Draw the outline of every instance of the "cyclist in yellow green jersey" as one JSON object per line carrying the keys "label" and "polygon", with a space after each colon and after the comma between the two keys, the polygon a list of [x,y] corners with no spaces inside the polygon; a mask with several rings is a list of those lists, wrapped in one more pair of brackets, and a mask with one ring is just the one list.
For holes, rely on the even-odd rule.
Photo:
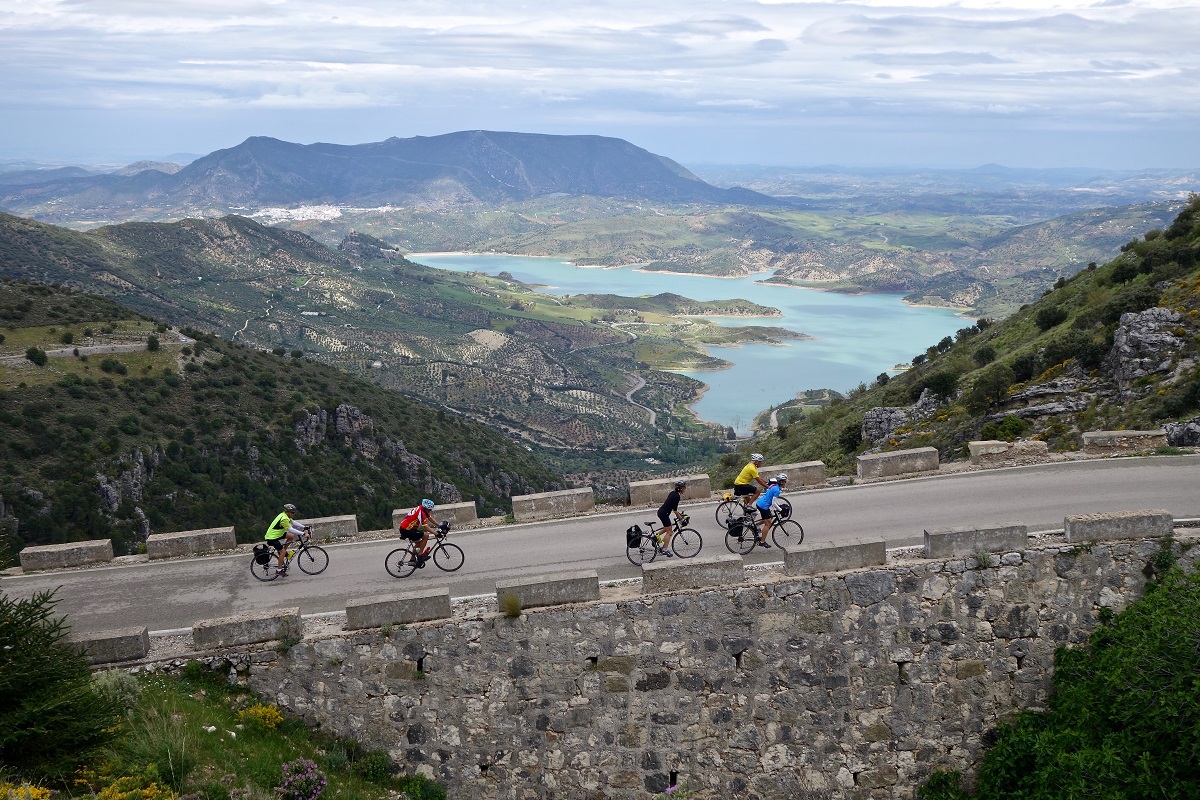
{"label": "cyclist in yellow green jersey", "polygon": [[280,576],[286,576],[287,572],[285,558],[285,552],[287,543],[295,540],[309,529],[294,521],[296,506],[290,503],[284,505],[284,510],[272,521],[264,537],[266,543],[275,548],[277,556],[277,565],[276,574]]}
{"label": "cyclist in yellow green jersey", "polygon": [[740,499],[744,506],[750,507],[757,498],[762,489],[767,487],[768,483],[758,474],[763,462],[763,455],[759,453],[752,453],[749,461],[735,479],[733,490],[734,497]]}

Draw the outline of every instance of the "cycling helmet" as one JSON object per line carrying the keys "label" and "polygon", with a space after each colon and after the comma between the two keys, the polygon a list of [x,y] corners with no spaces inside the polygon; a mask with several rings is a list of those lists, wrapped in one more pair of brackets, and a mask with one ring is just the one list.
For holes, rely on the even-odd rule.
{"label": "cycling helmet", "polygon": [[288,503],[283,506],[285,511],[295,512],[297,509],[295,505],[290,503]]}
{"label": "cycling helmet", "polygon": [[768,481],[769,486],[770,485],[774,485],[778,483],[778,481],[777,477],[772,476]]}
{"label": "cycling helmet", "polygon": [[752,453],[750,457],[750,461],[760,461],[764,460],[763,454],[759,453]]}
{"label": "cycling helmet", "polygon": [[687,484],[687,482],[683,480],[677,480],[674,484],[674,489],[679,490],[685,488]]}
{"label": "cycling helmet", "polygon": [[788,478],[787,473],[779,473],[775,478],[776,481],[782,483],[787,482]]}
{"label": "cycling helmet", "polygon": [[429,511],[433,510],[435,506],[434,502],[430,499],[426,498],[421,501],[421,506]]}

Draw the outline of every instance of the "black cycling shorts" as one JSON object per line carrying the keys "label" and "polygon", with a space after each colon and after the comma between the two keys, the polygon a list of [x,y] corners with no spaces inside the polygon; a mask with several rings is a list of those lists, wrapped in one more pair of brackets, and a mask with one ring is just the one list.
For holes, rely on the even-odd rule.
{"label": "black cycling shorts", "polygon": [[752,494],[755,492],[755,488],[753,484],[734,484],[733,491],[734,496],[743,496]]}
{"label": "black cycling shorts", "polygon": [[273,547],[276,551],[282,550],[286,544],[286,536],[282,536],[274,539],[265,539],[266,543]]}
{"label": "black cycling shorts", "polygon": [[424,529],[420,527],[415,527],[411,529],[400,529],[400,533],[401,537],[414,542],[419,541],[422,539],[425,533]]}

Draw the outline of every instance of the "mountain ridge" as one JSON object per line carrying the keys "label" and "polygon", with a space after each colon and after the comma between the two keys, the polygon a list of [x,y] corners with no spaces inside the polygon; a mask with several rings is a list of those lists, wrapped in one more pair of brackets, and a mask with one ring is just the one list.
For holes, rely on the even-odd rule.
{"label": "mountain ridge", "polygon": [[591,135],[566,136],[477,130],[352,145],[324,143],[301,144],[255,135],[236,146],[211,152],[170,175],[154,170],[125,175],[72,176],[65,179],[14,185],[0,193],[0,208],[49,220],[56,214],[50,204],[83,212],[104,212],[109,219],[131,218],[137,208],[147,209],[151,216],[192,215],[197,211],[234,211],[251,206],[318,204],[452,206],[525,200],[559,193],[678,203],[732,204],[762,206],[779,205],[780,201],[747,189],[714,187],[672,160],[616,138]]}

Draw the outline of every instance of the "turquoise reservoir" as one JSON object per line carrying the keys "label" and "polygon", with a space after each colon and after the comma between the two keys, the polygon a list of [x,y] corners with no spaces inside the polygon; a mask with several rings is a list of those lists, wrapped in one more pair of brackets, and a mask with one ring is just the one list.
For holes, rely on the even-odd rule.
{"label": "turquoise reservoir", "polygon": [[759,411],[786,401],[805,390],[827,388],[844,392],[901,363],[905,364],[943,338],[972,323],[945,309],[908,306],[897,293],[852,295],[757,283],[771,273],[737,279],[647,272],[634,268],[582,268],[554,258],[473,254],[410,254],[409,259],[439,269],[480,272],[493,276],[505,271],[521,282],[542,285],[540,291],[555,295],[604,293],[635,297],[669,292],[700,300],[740,298],[779,309],[783,318],[709,318],[719,325],[770,325],[808,334],[815,339],[788,342],[785,346],[755,344],[738,347],[711,347],[708,352],[735,365],[727,370],[682,373],[703,381],[709,388],[693,408],[702,419],[730,426],[743,435]]}

